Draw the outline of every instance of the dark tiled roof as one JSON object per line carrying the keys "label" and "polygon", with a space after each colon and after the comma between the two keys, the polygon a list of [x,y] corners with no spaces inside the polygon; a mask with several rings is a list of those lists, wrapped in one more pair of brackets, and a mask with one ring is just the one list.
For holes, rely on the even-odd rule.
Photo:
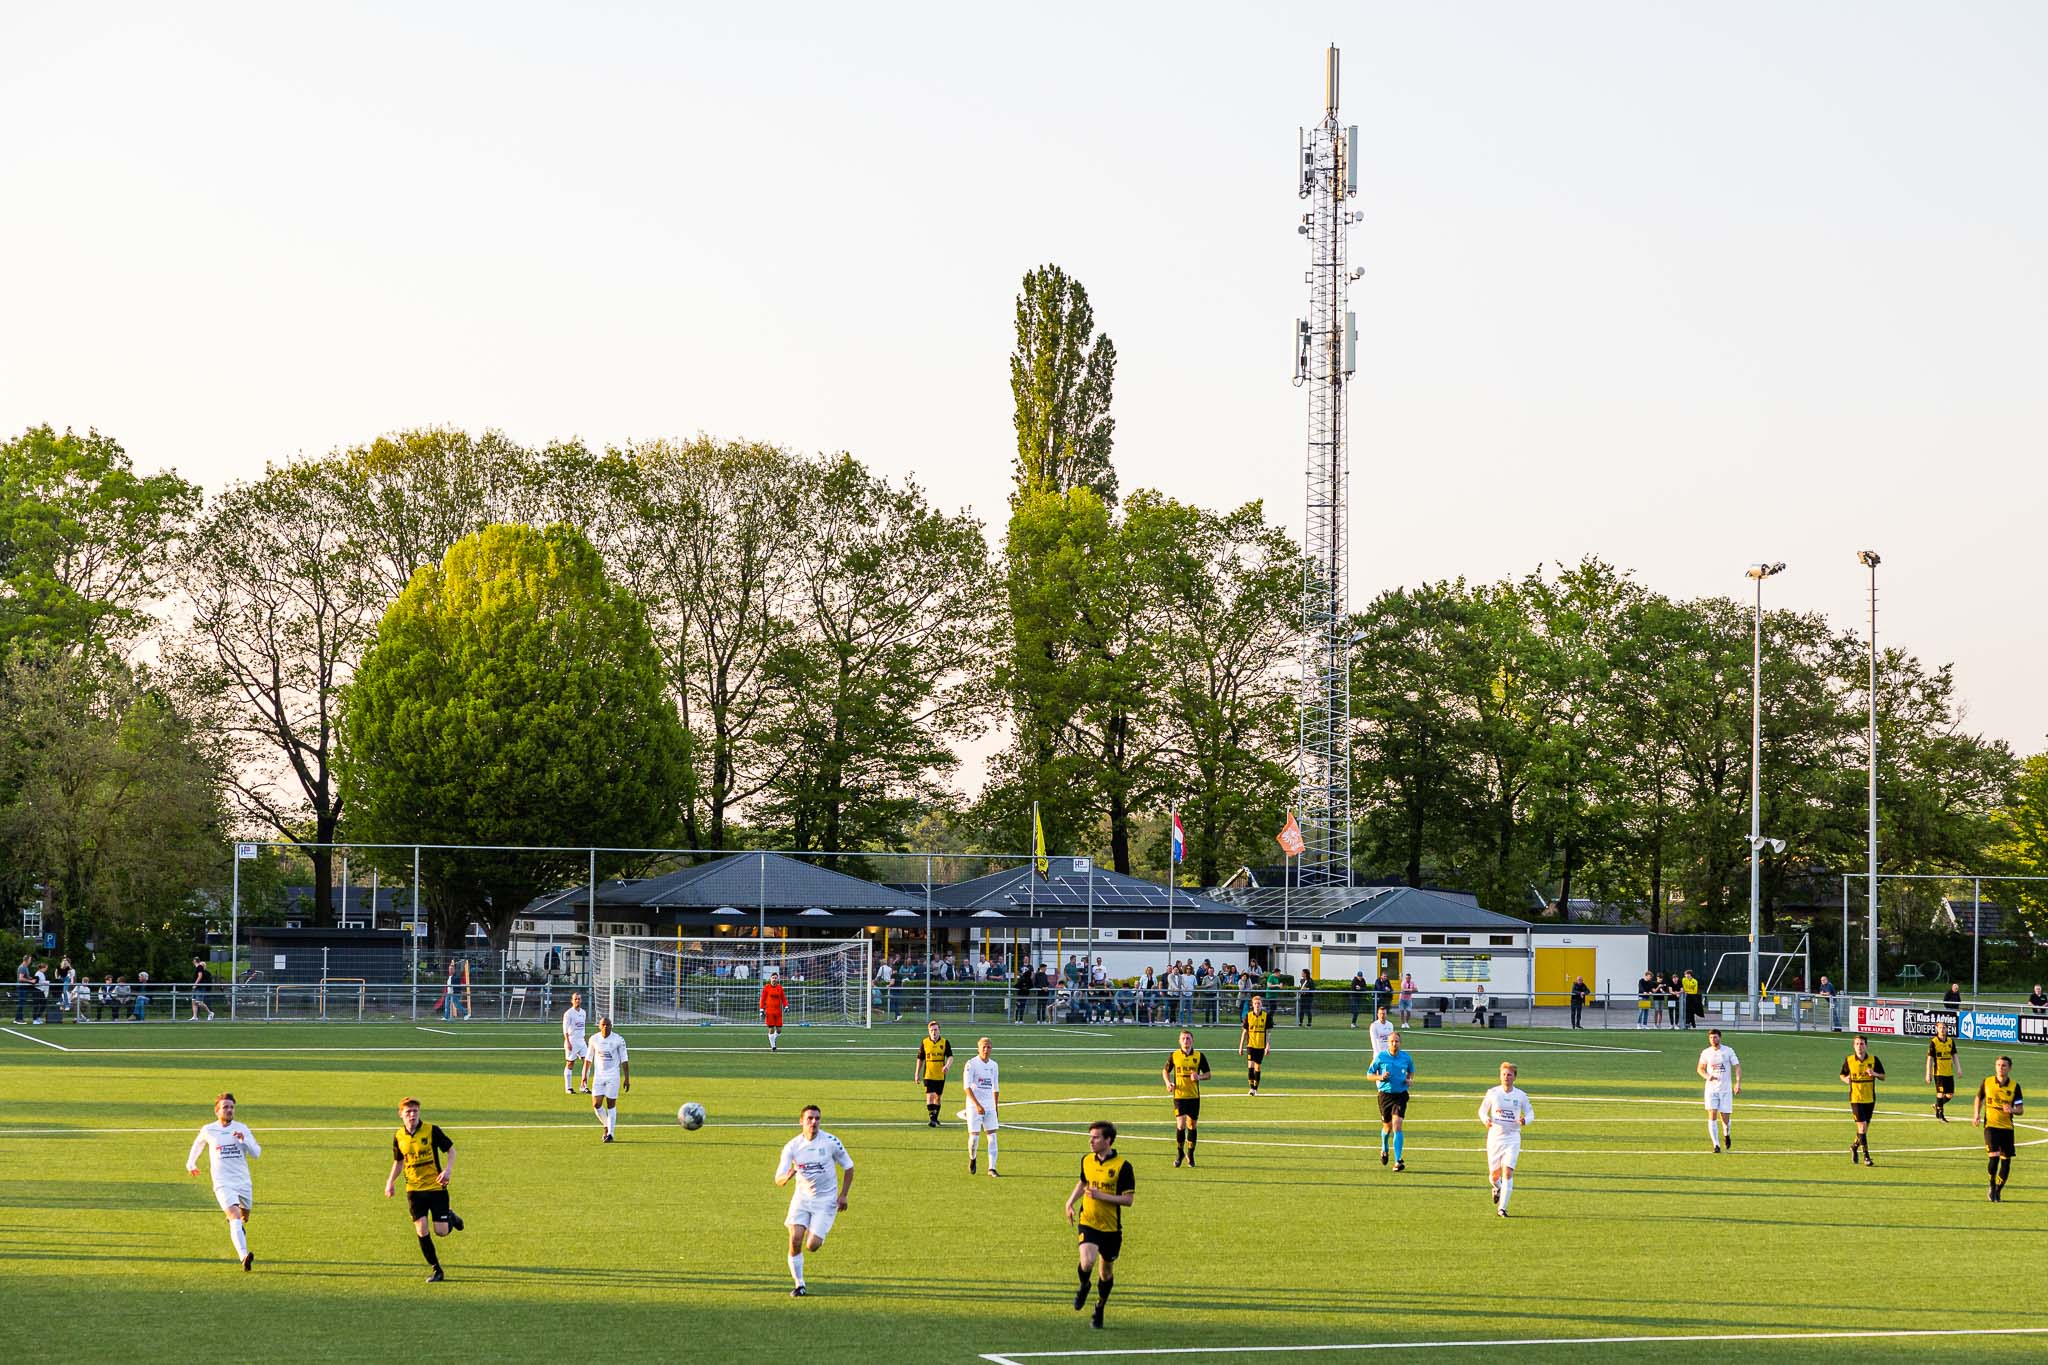
{"label": "dark tiled roof", "polygon": [[[933,888],[933,902],[955,909],[1007,911],[1035,906],[1042,911],[1071,910],[1092,905],[1099,911],[1149,911],[1164,916],[1168,907],[1169,889],[1161,884],[1099,867],[1077,872],[1072,857],[1048,858],[1049,876],[1038,879],[1028,864],[1007,868],[968,881]],[[1174,887],[1169,895],[1174,913],[1221,914],[1241,922],[1243,912],[1206,895]]]}
{"label": "dark tiled roof", "polygon": [[599,907],[614,909],[634,908],[711,910],[729,906],[742,910],[801,911],[808,908],[883,913],[899,909],[923,912],[923,900],[853,876],[776,853],[737,853],[718,857],[663,876],[637,881],[607,884],[598,890]]}
{"label": "dark tiled roof", "polygon": [[1274,925],[1282,921],[1352,924],[1379,929],[1468,929],[1501,932],[1527,931],[1527,923],[1482,909],[1472,895],[1399,886],[1373,888],[1349,887],[1303,888],[1288,892],[1281,888],[1259,888],[1216,892],[1217,899],[1242,908],[1261,924]]}

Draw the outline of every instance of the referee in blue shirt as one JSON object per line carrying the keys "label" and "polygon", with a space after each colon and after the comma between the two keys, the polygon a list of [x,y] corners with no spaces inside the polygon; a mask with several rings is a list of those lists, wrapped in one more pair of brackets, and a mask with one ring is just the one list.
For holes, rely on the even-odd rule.
{"label": "referee in blue shirt", "polygon": [[1380,1158],[1383,1165],[1388,1163],[1390,1145],[1394,1171],[1404,1171],[1403,1148],[1404,1139],[1403,1128],[1411,1081],[1415,1069],[1412,1055],[1402,1050],[1399,1031],[1388,1035],[1384,1051],[1376,1053],[1367,1077],[1376,1083],[1382,1125]]}

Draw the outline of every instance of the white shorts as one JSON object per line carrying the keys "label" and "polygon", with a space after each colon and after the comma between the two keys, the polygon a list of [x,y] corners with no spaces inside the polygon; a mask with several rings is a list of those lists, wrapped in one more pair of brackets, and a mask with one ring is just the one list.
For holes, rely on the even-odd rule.
{"label": "white shorts", "polygon": [[978,1112],[970,1102],[965,1111],[967,1125],[969,1133],[994,1132],[999,1129],[999,1112],[992,1103]]}
{"label": "white shorts", "polygon": [[1732,1113],[1733,1101],[1733,1093],[1731,1088],[1710,1088],[1704,1091],[1704,1106],[1706,1110],[1718,1113]]}
{"label": "white shorts", "polygon": [[616,1100],[620,1093],[620,1079],[615,1076],[607,1079],[594,1079],[591,1088],[591,1092],[594,1098],[602,1097]]}
{"label": "white shorts", "polygon": [[253,1189],[249,1186],[232,1186],[215,1184],[214,1189],[215,1196],[220,1208],[225,1212],[232,1206],[238,1204],[246,1211],[253,1211]]}
{"label": "white shorts", "polygon": [[1489,1169],[1504,1167],[1513,1168],[1518,1165],[1521,1143],[1519,1134],[1510,1137],[1497,1134],[1489,1134],[1487,1145],[1487,1156]]}
{"label": "white shorts", "polygon": [[829,1203],[813,1203],[799,1199],[793,1200],[785,1220],[785,1226],[804,1226],[809,1235],[823,1241],[834,1224],[838,1210],[836,1200]]}
{"label": "white shorts", "polygon": [[570,1061],[580,1061],[588,1049],[584,1037],[578,1036],[565,1041],[565,1058]]}

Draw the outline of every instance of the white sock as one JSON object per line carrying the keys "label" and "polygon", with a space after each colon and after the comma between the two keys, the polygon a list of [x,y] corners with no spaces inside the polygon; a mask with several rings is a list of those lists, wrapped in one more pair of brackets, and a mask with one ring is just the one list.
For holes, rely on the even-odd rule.
{"label": "white sock", "polygon": [[1710,1116],[1707,1122],[1711,1141],[1717,1146],[1720,1142],[1719,1120]]}
{"label": "white sock", "polygon": [[616,1124],[616,1107],[608,1105],[605,1110],[605,1127],[608,1134],[614,1132]]}
{"label": "white sock", "polygon": [[988,1164],[991,1171],[997,1167],[997,1134],[992,1131],[987,1134]]}
{"label": "white sock", "polygon": [[1511,1175],[1503,1178],[1500,1183],[1500,1192],[1499,1207],[1504,1211],[1508,1208],[1513,1186],[1513,1178]]}
{"label": "white sock", "polygon": [[804,1255],[800,1252],[787,1256],[788,1264],[795,1284],[801,1287],[804,1283]]}
{"label": "white sock", "polygon": [[229,1235],[238,1257],[248,1255],[248,1248],[244,1224],[239,1220],[231,1218],[228,1222]]}

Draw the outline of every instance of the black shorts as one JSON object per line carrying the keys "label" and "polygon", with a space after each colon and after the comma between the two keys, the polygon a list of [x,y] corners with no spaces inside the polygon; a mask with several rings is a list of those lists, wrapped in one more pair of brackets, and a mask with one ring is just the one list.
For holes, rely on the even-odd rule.
{"label": "black shorts", "polygon": [[1409,1096],[1408,1091],[1382,1092],[1378,1095],[1379,1110],[1382,1122],[1388,1122],[1397,1117],[1405,1117]]}
{"label": "black shorts", "polygon": [[1262,1047],[1251,1047],[1247,1046],[1246,1054],[1250,1062],[1262,1065],[1266,1049]]}
{"label": "black shorts", "polygon": [[1853,1118],[1858,1122],[1867,1123],[1871,1120],[1874,1112],[1874,1102],[1852,1102],[1850,1106]]}
{"label": "black shorts", "polygon": [[1185,1116],[1192,1120],[1198,1120],[1202,1101],[1198,1098],[1190,1099],[1175,1098],[1173,1102],[1176,1116]]}
{"label": "black shorts", "polygon": [[1120,1255],[1122,1236],[1121,1231],[1104,1231],[1084,1224],[1079,1227],[1079,1244],[1094,1244],[1099,1250],[1099,1254],[1102,1259],[1111,1262],[1116,1261]]}
{"label": "black shorts", "polygon": [[1953,1075],[1937,1075],[1934,1079],[1933,1083],[1936,1094],[1944,1099],[1953,1097],[1955,1093],[1955,1080]]}
{"label": "black shorts", "polygon": [[1993,1155],[1998,1155],[2010,1158],[2015,1155],[2015,1130],[2011,1128],[1997,1128],[1986,1126],[1983,1130],[1987,1152]]}
{"label": "black shorts", "polygon": [[942,1096],[946,1082],[944,1078],[934,1079],[928,1079],[923,1082],[926,1093],[933,1096]]}
{"label": "black shorts", "polygon": [[434,1222],[447,1222],[449,1218],[450,1204],[449,1192],[444,1188],[426,1191],[406,1191],[411,1218],[431,1217]]}

